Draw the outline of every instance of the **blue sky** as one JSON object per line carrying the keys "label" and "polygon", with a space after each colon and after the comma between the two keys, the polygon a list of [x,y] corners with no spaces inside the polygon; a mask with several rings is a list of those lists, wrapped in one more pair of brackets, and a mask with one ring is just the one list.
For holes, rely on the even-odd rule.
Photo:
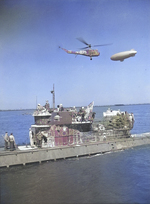
{"label": "blue sky", "polygon": [[[47,99],[52,106],[52,95],[50,92],[55,84],[56,105],[61,103],[65,106],[79,106],[88,105],[92,100],[97,105],[123,104],[150,103],[150,70],[149,66],[150,62],[150,0],[48,0],[4,0],[0,2],[0,109],[35,108],[36,104],[36,97],[38,103],[44,105]],[[96,57],[92,60],[88,57],[71,55],[66,53],[58,47],[60,46],[70,50],[80,50],[78,49],[86,46],[75,38],[81,37],[91,45],[113,43],[112,45],[103,47],[97,47],[100,53],[100,57]],[[125,60],[123,62],[110,60],[111,55],[123,51],[129,50],[134,48],[137,52],[136,56]]]}

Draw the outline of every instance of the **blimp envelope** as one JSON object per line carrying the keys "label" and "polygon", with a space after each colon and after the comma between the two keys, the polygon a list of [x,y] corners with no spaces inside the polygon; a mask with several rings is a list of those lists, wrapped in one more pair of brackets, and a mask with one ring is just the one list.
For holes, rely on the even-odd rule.
{"label": "blimp envelope", "polygon": [[112,55],[110,59],[114,61],[125,61],[123,60],[130,57],[134,57],[137,52],[138,51],[136,51],[133,49],[129,50],[131,51],[126,51],[117,53],[113,55]]}

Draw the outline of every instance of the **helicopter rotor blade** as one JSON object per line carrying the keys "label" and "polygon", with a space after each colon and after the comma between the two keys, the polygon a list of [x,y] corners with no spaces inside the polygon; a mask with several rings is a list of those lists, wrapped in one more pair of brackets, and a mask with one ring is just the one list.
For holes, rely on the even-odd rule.
{"label": "helicopter rotor blade", "polygon": [[89,48],[89,45],[88,47],[80,48],[79,49],[81,50]]}
{"label": "helicopter rotor blade", "polygon": [[85,49],[93,47],[103,46],[112,45],[114,43],[111,43],[107,44],[96,45],[90,46],[92,45],[82,48],[79,49]]}
{"label": "helicopter rotor blade", "polygon": [[104,44],[98,45],[94,45],[91,47],[103,46],[112,45],[114,43],[110,43],[108,44]]}
{"label": "helicopter rotor blade", "polygon": [[82,38],[77,38],[79,41],[87,45],[88,46],[90,45]]}
{"label": "helicopter rotor blade", "polygon": [[102,46],[112,45],[114,43],[105,44],[95,45],[91,46],[93,45],[87,43],[83,38],[79,37],[80,38],[75,38],[78,40],[86,45],[87,45],[87,47],[81,48],[79,49],[85,49],[93,47]]}

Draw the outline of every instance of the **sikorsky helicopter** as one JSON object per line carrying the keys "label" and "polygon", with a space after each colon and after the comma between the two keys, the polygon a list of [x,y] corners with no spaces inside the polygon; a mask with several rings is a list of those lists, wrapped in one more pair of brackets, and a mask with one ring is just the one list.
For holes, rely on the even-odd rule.
{"label": "sikorsky helicopter", "polygon": [[88,46],[80,49],[82,50],[78,51],[73,51],[65,49],[61,47],[58,48],[60,48],[69,54],[75,54],[76,56],[78,55],[82,55],[90,57],[90,60],[92,60],[92,57],[97,57],[101,54],[100,53],[97,49],[91,49],[91,47],[104,46],[109,45],[111,44],[108,44],[95,45],[91,46],[93,45],[87,43],[86,41],[81,38],[77,38],[77,39],[86,45]]}

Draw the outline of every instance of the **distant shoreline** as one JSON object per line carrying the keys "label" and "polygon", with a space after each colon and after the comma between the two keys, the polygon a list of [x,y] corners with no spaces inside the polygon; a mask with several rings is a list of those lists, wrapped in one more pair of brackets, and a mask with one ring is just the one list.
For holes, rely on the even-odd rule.
{"label": "distant shoreline", "polygon": [[[107,105],[96,105],[93,107],[103,107],[116,106],[124,106],[137,105],[150,105],[150,103],[141,103],[139,104],[121,104]],[[1,111],[26,111],[29,110],[27,111],[32,110],[37,110],[34,108],[32,109],[12,109],[0,110]],[[78,106],[75,108],[79,108],[82,106]],[[67,108],[69,107],[64,107]]]}

